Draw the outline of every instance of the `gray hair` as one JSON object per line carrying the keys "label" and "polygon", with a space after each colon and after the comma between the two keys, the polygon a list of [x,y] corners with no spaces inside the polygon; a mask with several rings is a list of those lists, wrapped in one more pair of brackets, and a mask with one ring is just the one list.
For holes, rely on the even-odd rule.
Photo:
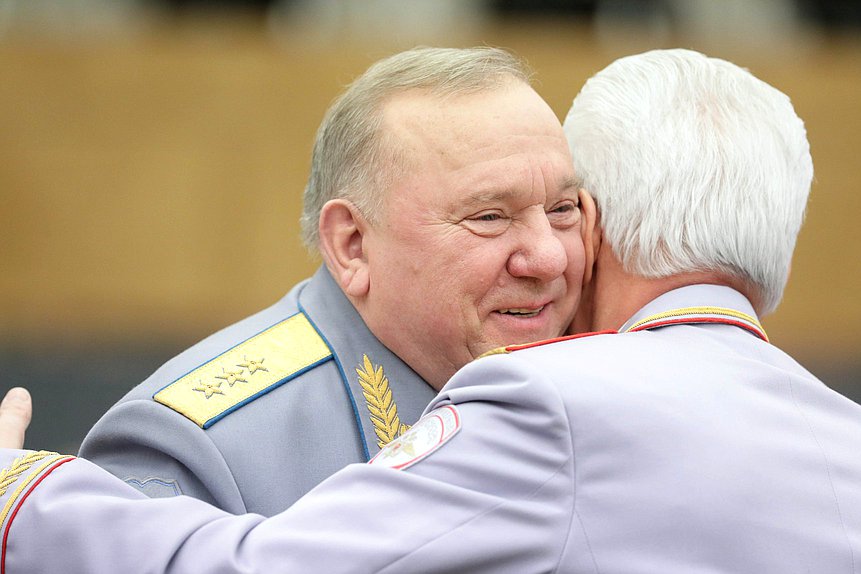
{"label": "gray hair", "polygon": [[402,164],[396,145],[389,145],[387,134],[380,132],[382,109],[386,101],[397,94],[411,90],[424,90],[437,97],[471,93],[499,87],[514,80],[529,83],[530,73],[523,62],[504,50],[487,47],[460,49],[423,47],[399,53],[375,63],[337,98],[326,113],[317,133],[313,150],[311,170],[304,194],[304,203],[301,221],[303,241],[310,250],[317,249],[319,241],[318,228],[321,209],[326,202],[336,198],[346,198],[353,202],[363,215],[373,222],[380,212],[384,194]]}
{"label": "gray hair", "polygon": [[738,278],[757,289],[761,315],[773,311],[781,300],[812,181],[813,169],[805,128],[787,96],[736,65],[687,50],[658,50],[618,60],[589,80],[576,97],[563,126],[573,154],[575,172],[600,205],[605,238],[627,271],[652,278],[694,271],[714,271]]}

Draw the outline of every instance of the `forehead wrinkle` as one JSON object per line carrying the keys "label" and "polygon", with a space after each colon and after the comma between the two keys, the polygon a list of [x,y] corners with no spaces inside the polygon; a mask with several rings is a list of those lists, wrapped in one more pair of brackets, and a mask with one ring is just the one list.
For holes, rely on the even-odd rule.
{"label": "forehead wrinkle", "polygon": [[579,190],[581,186],[572,169],[567,165],[560,169],[550,158],[542,158],[537,168],[533,170],[533,191],[539,184],[547,201],[554,201],[558,198],[566,198],[573,193],[575,201],[579,204]]}
{"label": "forehead wrinkle", "polygon": [[478,206],[500,202],[504,202],[517,197],[522,194],[518,190],[510,188],[506,189],[487,191],[477,191],[469,193],[461,200],[463,205],[468,206]]}

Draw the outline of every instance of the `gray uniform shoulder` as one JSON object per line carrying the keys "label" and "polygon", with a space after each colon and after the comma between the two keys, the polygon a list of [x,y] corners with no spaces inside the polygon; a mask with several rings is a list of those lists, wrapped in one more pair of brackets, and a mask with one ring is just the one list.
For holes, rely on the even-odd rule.
{"label": "gray uniform shoulder", "polygon": [[163,366],[104,415],[85,438],[80,454],[153,497],[182,493],[208,501],[230,512],[278,513],[337,470],[350,463],[367,461],[381,445],[402,433],[418,416],[436,392],[375,337],[326,271],[322,268],[308,283],[296,287],[277,305],[207,338]]}
{"label": "gray uniform shoulder", "polygon": [[[288,432],[315,432],[321,421],[296,421],[298,406],[321,414],[329,412],[323,403],[342,385],[336,369],[328,361],[332,352],[299,308],[296,301],[301,284],[277,304],[216,333],[173,358],[111,408],[88,433],[79,453],[151,496],[186,494],[211,502],[231,512],[249,511],[243,484],[244,470],[238,474],[236,468],[261,469],[276,476],[285,470],[283,457],[264,458]],[[327,467],[313,476],[315,480],[334,471]],[[298,490],[312,487],[299,481]],[[281,465],[267,471],[266,464]],[[302,388],[290,389],[288,382]],[[263,395],[272,399],[258,401]]]}

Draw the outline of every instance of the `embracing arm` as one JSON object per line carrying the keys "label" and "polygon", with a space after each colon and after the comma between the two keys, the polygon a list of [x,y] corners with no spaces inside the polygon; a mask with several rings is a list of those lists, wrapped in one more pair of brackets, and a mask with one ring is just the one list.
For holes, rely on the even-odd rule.
{"label": "embracing arm", "polygon": [[[564,406],[549,383],[534,380],[513,361],[489,360],[480,368],[470,369],[437,399],[437,405],[455,416],[457,429],[439,434],[435,449],[426,449],[435,427],[420,423],[388,448],[407,452],[406,458],[390,449],[373,465],[352,465],[327,480],[285,512],[269,519],[254,515],[232,516],[191,498],[149,499],[84,460],[57,458],[13,498],[6,492],[3,503],[13,510],[3,521],[4,534],[11,531],[3,554],[10,571],[77,572],[195,572],[307,571],[311,569],[329,572],[518,572],[555,570],[564,550],[573,510],[571,437]],[[0,462],[8,469],[12,453],[5,451]],[[406,464],[401,471],[386,465],[386,461]]]}

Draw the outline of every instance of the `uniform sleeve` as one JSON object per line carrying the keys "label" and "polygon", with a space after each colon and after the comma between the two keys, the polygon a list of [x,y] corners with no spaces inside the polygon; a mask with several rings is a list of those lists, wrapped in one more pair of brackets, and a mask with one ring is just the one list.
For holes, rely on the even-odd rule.
{"label": "uniform sleeve", "polygon": [[151,400],[131,400],[114,406],[98,421],[85,438],[79,454],[150,497],[159,498],[184,494],[207,502],[235,514],[242,514],[246,512],[237,484],[219,449],[212,442],[204,430],[182,415]]}
{"label": "uniform sleeve", "polygon": [[573,513],[573,462],[570,433],[565,410],[554,387],[531,373],[514,359],[491,357],[460,373],[443,392],[435,405],[453,406],[459,418],[460,429],[434,451],[402,471],[379,464],[351,465],[324,482],[285,512],[267,520],[255,515],[231,516],[191,498],[148,499],[82,459],[58,468],[21,503],[8,542],[7,571],[78,572],[307,572],[525,572],[554,571],[564,549]]}
{"label": "uniform sleeve", "polygon": [[[359,571],[387,573],[477,572],[512,573],[555,571],[565,546],[573,514],[574,491],[572,442],[567,413],[555,386],[532,371],[531,365],[512,356],[482,358],[457,374],[428,409],[429,417],[438,409],[453,404],[460,420],[460,429],[444,444],[402,471],[376,465],[354,465],[329,479],[288,510],[291,529],[303,524],[304,536],[294,542],[301,558],[312,555],[317,541],[340,540],[330,552],[318,547],[324,558],[319,571],[354,572],[356,563],[364,565]],[[284,527],[284,523],[262,523],[260,531]],[[301,561],[288,557],[291,568],[301,571]]]}

